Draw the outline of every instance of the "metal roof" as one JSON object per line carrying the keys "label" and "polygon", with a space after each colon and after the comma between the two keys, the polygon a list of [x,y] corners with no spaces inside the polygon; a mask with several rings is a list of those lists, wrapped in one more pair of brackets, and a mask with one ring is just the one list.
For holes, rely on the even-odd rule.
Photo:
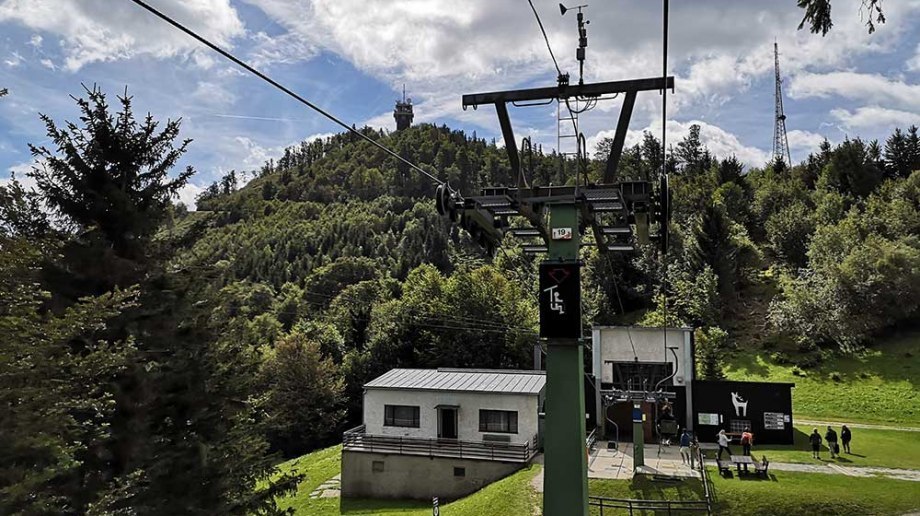
{"label": "metal roof", "polygon": [[538,395],[545,386],[546,377],[544,371],[515,370],[464,369],[439,368],[441,369],[393,369],[364,385],[365,388],[426,390],[525,394]]}

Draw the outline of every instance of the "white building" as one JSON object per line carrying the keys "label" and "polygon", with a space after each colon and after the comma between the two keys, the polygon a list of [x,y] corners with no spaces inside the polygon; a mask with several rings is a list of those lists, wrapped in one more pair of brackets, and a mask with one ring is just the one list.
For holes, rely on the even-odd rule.
{"label": "white building", "polygon": [[409,498],[458,498],[511,473],[529,462],[539,448],[540,438],[539,414],[545,391],[545,374],[541,371],[443,369],[394,369],[366,384],[363,408],[363,425],[345,433],[343,440],[342,487],[343,496]]}

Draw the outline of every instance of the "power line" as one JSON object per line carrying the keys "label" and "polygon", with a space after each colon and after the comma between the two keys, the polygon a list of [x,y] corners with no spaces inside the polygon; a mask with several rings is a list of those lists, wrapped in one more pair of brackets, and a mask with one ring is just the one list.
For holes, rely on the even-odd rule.
{"label": "power line", "polygon": [[439,185],[445,183],[438,178],[388,148],[348,125],[336,117],[259,71],[243,61],[154,8],[142,0],[131,0],[131,1],[220,54],[231,61],[253,74],[310,108],[352,133],[358,136],[427,177]]}
{"label": "power line", "polygon": [[558,75],[561,76],[562,74],[561,70],[558,64],[551,47],[546,33],[541,20],[533,4],[532,0],[528,0],[529,4],[532,9],[544,38]]}
{"label": "power line", "polygon": [[[666,141],[667,129],[666,125],[667,119],[667,90],[666,86],[667,76],[668,52],[669,20],[669,0],[663,0],[663,32],[662,75],[665,85],[662,89],[662,165],[661,178],[665,179],[667,171],[667,150]],[[667,288],[668,273],[667,252],[662,252],[662,265],[663,269],[662,282],[663,339],[664,353],[663,360],[667,361],[667,339],[668,317]],[[666,226],[662,231],[665,236],[668,229]],[[665,217],[665,224],[667,224],[667,217]],[[670,208],[664,207],[665,211]],[[668,193],[668,198],[670,198],[670,193]]]}

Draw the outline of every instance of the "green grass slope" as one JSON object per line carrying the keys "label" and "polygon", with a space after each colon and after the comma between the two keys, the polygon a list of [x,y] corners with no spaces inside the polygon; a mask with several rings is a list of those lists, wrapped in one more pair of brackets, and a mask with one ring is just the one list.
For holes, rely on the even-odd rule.
{"label": "green grass slope", "polygon": [[[308,496],[317,486],[341,472],[341,446],[336,446],[311,453],[284,463],[279,466],[282,472],[291,471],[307,475],[295,494],[280,500],[280,508],[293,508],[296,515],[311,516],[354,515],[419,516],[431,515],[431,502],[404,500],[340,499],[312,499]],[[442,514],[454,516],[476,516],[488,514],[515,514],[530,515],[539,503],[539,497],[529,484],[541,466],[531,465],[464,498],[442,505]]]}
{"label": "green grass slope", "polygon": [[[807,473],[773,472],[769,480],[721,478],[712,471],[711,475],[716,496],[714,514],[749,515],[844,515],[871,514],[875,515],[902,514],[920,509],[920,483],[882,478],[865,478]],[[589,479],[589,491],[591,495],[615,498],[642,498],[680,500],[703,500],[702,485],[697,481],[686,481],[676,484],[656,482],[643,476],[629,481]],[[597,508],[592,507],[591,515],[599,514]]]}
{"label": "green grass slope", "polygon": [[[844,466],[901,468],[906,469],[920,469],[920,432],[901,431],[857,428],[853,429],[852,454],[844,454],[841,458],[831,460],[827,447],[823,445],[820,460],[813,459],[808,437],[814,426],[795,424],[794,445],[757,445],[756,438],[752,454],[758,457],[765,455],[773,462],[817,464],[828,463]],[[707,451],[707,458],[715,458],[715,451]],[[826,427],[817,427],[823,438]],[[839,426],[834,428],[839,432]]]}
{"label": "green grass slope", "polygon": [[768,353],[742,351],[735,354],[726,365],[726,375],[732,380],[794,382],[796,386],[793,390],[793,409],[795,417],[839,421],[900,423],[920,427],[920,396],[916,379],[920,373],[920,332],[909,332],[879,342],[860,356],[836,357],[829,359],[816,368],[803,371],[804,376],[793,374],[794,366],[779,364],[771,360]]}

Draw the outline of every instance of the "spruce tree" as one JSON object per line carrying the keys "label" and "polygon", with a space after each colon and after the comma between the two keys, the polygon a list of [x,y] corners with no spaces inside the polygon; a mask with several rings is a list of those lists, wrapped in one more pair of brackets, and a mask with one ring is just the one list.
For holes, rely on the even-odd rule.
{"label": "spruce tree", "polygon": [[90,392],[111,392],[110,409],[91,424],[106,431],[104,437],[77,442],[83,451],[76,467],[80,490],[60,493],[70,512],[152,514],[241,514],[278,512],[273,497],[293,486],[294,477],[283,476],[257,489],[257,483],[267,479],[274,469],[256,412],[258,353],[210,320],[216,276],[206,268],[174,271],[167,267],[173,253],[171,242],[156,234],[170,212],[172,200],[194,171],[189,167],[177,173],[171,172],[187,149],[189,139],[176,144],[181,121],[167,121],[163,127],[148,114],[141,122],[134,118],[130,96],[119,96],[121,110],[112,114],[101,89],[87,89],[87,98],[75,99],[81,113],[80,124],[68,122],[61,128],[49,117],[42,115],[54,148],[30,147],[40,164],[31,173],[43,203],[56,213],[68,230],[59,257],[44,260],[42,284],[52,295],[48,305],[56,312],[71,310],[86,296],[101,296],[137,285],[137,304],[108,319],[104,327],[89,327],[82,337],[88,341],[132,342],[133,353],[116,375],[92,377],[83,388]]}

